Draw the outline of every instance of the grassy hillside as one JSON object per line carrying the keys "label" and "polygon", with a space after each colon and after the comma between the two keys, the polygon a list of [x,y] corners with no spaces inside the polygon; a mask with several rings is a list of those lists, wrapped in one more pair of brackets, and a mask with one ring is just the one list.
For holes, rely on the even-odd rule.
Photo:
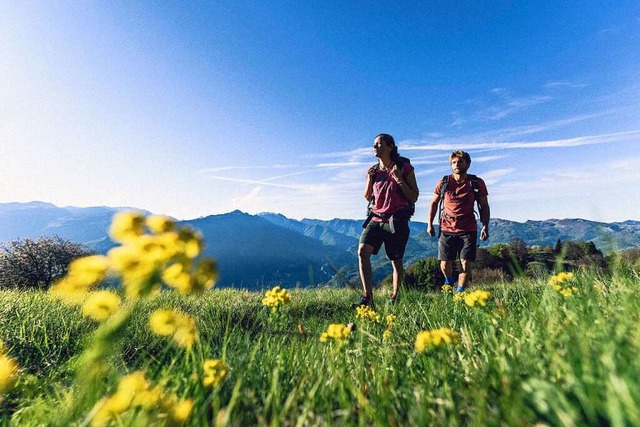
{"label": "grassy hillside", "polygon": [[[232,290],[214,290],[199,296],[182,296],[167,292],[131,305],[131,315],[117,327],[106,328],[82,316],[79,309],[67,307],[42,292],[0,292],[0,337],[4,343],[4,352],[21,367],[16,386],[0,395],[0,425],[99,425],[103,397],[123,397],[123,375],[141,371],[146,377],[146,385],[136,389],[136,396],[145,396],[152,405],[130,398],[124,411],[112,409],[109,417],[116,425],[179,424],[185,415],[187,425],[458,425],[526,425],[541,423],[556,425],[640,425],[640,302],[637,297],[640,279],[634,272],[619,272],[611,277],[580,275],[569,281],[565,297],[545,281],[522,280],[511,283],[496,283],[484,289],[490,293],[485,306],[468,298],[456,301],[451,293],[404,293],[396,306],[384,305],[384,291],[376,294],[378,321],[359,317],[348,305],[358,297],[353,290],[325,289],[291,291],[291,300],[275,312],[261,304],[264,294]],[[149,316],[158,308],[176,308],[195,319],[199,337],[190,349],[181,347],[178,340],[150,333]],[[452,342],[416,347],[417,336],[427,345],[430,337],[420,332],[449,328]],[[354,323],[356,328],[344,339],[320,338],[330,325]],[[210,364],[203,368],[206,360],[220,360],[230,369],[225,377]],[[334,326],[329,335],[341,336],[347,332]],[[106,364],[97,363],[101,351]],[[396,316],[390,326],[387,315]],[[97,349],[98,342],[111,344]]]}

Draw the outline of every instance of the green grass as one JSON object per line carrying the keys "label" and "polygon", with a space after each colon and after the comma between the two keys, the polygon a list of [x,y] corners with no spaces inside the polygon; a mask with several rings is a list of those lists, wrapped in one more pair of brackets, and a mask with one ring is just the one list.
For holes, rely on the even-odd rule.
{"label": "green grass", "polygon": [[[77,308],[69,308],[39,292],[0,292],[0,337],[9,353],[23,369],[17,387],[0,402],[0,425],[30,425],[81,424],[99,398],[113,392],[120,375],[138,369],[182,398],[194,398],[195,406],[189,424],[270,425],[493,425],[640,425],[640,298],[640,277],[629,272],[611,276],[577,275],[579,294],[565,299],[543,282],[524,279],[487,286],[492,298],[486,307],[469,307],[446,294],[404,292],[397,306],[384,306],[384,293],[376,293],[377,313],[397,315],[390,340],[382,340],[383,327],[357,319],[349,306],[358,297],[354,291],[338,289],[292,290],[292,300],[276,318],[260,305],[262,294],[231,290],[214,290],[203,295],[185,297],[169,292],[139,303],[108,357],[112,370],[80,399],[76,367],[83,349],[89,346],[97,324],[82,317]],[[168,344],[165,339],[149,333],[147,318],[154,309],[173,306],[197,318],[200,340],[191,353]],[[413,348],[418,331],[447,327],[460,332],[460,344],[419,354]],[[206,389],[193,376],[206,358],[223,359],[232,369],[220,387]],[[330,323],[356,323],[356,330],[344,345],[321,343],[318,338]],[[142,414],[131,413],[119,421],[124,425],[138,425],[146,421]]]}

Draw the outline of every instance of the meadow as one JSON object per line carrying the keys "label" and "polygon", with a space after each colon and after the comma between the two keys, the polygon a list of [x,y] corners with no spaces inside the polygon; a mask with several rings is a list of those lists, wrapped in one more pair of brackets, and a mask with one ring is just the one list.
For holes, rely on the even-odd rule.
{"label": "meadow", "polygon": [[[217,272],[214,261],[198,258],[203,243],[195,230],[177,229],[168,219],[125,214],[114,219],[110,236],[123,244],[103,256],[90,256],[73,261],[66,276],[47,291],[0,291],[0,426],[212,425],[393,425],[566,425],[640,425],[640,303],[638,299],[639,271],[621,266],[606,274],[584,271],[493,283],[455,295],[446,287],[440,292],[404,291],[395,305],[385,304],[388,290],[377,291],[375,310],[349,307],[359,297],[355,290],[332,288],[273,290],[258,292],[213,288]],[[121,284],[114,289],[100,288],[107,275]]]}
{"label": "meadow", "polygon": [[[200,295],[184,296],[167,292],[138,303],[107,357],[110,370],[98,381],[82,387],[77,364],[97,327],[95,321],[85,318],[77,308],[67,307],[44,292],[0,292],[1,337],[6,351],[20,364],[20,378],[1,404],[1,425],[86,425],[98,400],[115,392],[120,377],[126,373],[143,371],[151,384],[160,384],[181,399],[191,399],[193,405],[185,425],[437,425],[640,425],[640,376],[639,279],[628,274],[603,277],[587,274],[572,278],[577,292],[565,297],[545,281],[521,280],[489,286],[486,304],[470,306],[447,292],[438,293],[406,292],[395,306],[384,305],[384,293],[377,293],[379,322],[372,316],[358,317],[348,304],[357,297],[354,291],[338,289],[291,290],[291,300],[274,312],[261,304],[264,295],[234,290],[213,290]],[[196,319],[199,340],[188,350],[150,332],[147,319],[155,309],[171,306]],[[112,422],[121,425],[172,423],[171,418],[141,406],[119,414]],[[422,353],[415,348],[418,333],[446,327],[460,335],[447,344],[426,346]],[[226,376],[215,386],[203,386],[202,365],[206,359],[220,359],[229,368]],[[343,339],[319,340],[330,324],[347,324],[353,322],[356,328]],[[389,313],[396,316],[388,326]]]}

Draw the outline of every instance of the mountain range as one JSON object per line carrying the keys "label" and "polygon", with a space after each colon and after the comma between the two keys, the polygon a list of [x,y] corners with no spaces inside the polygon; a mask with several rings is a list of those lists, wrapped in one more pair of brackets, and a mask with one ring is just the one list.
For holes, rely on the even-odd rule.
{"label": "mountain range", "polygon": [[[219,286],[230,286],[251,289],[260,289],[279,284],[286,287],[301,286],[312,286],[326,283],[357,286],[357,248],[363,220],[343,219],[322,220],[312,219],[295,220],[275,213],[248,214],[237,211],[182,221],[177,224],[192,226],[202,233],[206,241],[205,254],[217,259],[221,275]],[[12,240],[56,235],[75,242],[84,244],[99,253],[105,253],[115,245],[106,234],[112,217],[116,212],[133,208],[93,207],[61,207],[41,202],[0,204],[0,243]],[[541,221],[527,221],[523,223],[496,218],[490,221],[490,240],[481,244],[486,246],[498,243],[508,243],[514,238],[521,238],[527,245],[554,246],[557,240],[592,241],[603,253],[640,246],[640,221],[628,221],[613,223],[596,222],[583,219],[552,219]],[[437,255],[437,240],[427,235],[425,222],[411,221],[411,238],[405,254],[405,263],[410,264],[422,258]],[[382,252],[372,260],[376,281],[390,273],[390,266]],[[145,210],[134,209],[149,214]]]}

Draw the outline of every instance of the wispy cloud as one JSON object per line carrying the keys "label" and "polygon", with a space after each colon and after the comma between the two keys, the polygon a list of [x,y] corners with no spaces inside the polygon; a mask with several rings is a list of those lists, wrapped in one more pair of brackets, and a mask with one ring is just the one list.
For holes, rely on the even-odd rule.
{"label": "wispy cloud", "polygon": [[[634,131],[621,132],[596,135],[583,136],[572,138],[542,141],[524,142],[514,141],[516,142],[479,142],[465,143],[467,150],[490,149],[494,150],[513,149],[530,149],[553,148],[573,147],[589,145],[625,142],[640,139],[640,130],[632,130]],[[430,143],[403,146],[403,150],[414,151],[432,151],[451,150],[461,146],[460,142],[449,142],[436,144]]]}
{"label": "wispy cloud", "polygon": [[468,99],[461,104],[468,106],[475,107],[475,111],[467,112],[456,111],[452,113],[454,118],[450,125],[452,127],[459,127],[467,123],[474,122],[483,122],[498,121],[519,112],[540,104],[545,103],[553,99],[550,95],[544,94],[540,94],[521,96],[514,96],[508,88],[496,87],[489,91],[493,98],[487,100],[483,99]]}
{"label": "wispy cloud", "polygon": [[580,83],[568,81],[551,81],[553,82],[548,82],[543,85],[544,88],[563,88],[578,89],[583,88],[589,86],[585,83]]}

